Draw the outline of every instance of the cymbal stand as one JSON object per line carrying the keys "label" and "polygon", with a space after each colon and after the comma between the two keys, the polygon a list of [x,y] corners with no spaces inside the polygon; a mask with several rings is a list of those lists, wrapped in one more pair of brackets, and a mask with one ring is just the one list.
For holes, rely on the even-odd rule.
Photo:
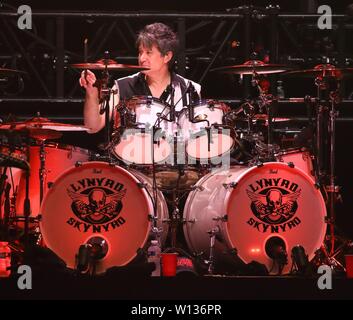
{"label": "cymbal stand", "polygon": [[[330,248],[329,255],[332,256],[335,254],[335,241],[336,243],[335,226],[336,215],[335,208],[335,203],[339,196],[339,186],[336,185],[335,176],[335,155],[336,151],[335,147],[336,131],[336,118],[338,114],[337,110],[337,106],[341,100],[339,94],[339,80],[335,77],[328,75],[323,74],[316,77],[315,82],[318,88],[318,99],[321,99],[324,90],[330,93],[325,98],[328,104],[327,111],[328,109],[328,128],[330,144],[329,142],[329,156],[328,185],[325,186],[325,189],[328,194],[328,212],[327,223],[329,227],[329,234]],[[320,143],[322,143],[322,137],[320,120],[319,118],[317,125],[318,132],[317,133],[317,151],[320,151]],[[320,156],[318,160],[319,168],[319,174],[321,174],[320,169],[321,161]],[[319,111],[318,118],[321,117],[321,108],[319,105]],[[330,88],[333,84],[335,88]]]}
{"label": "cymbal stand", "polygon": [[41,206],[44,194],[44,184],[46,177],[46,167],[45,169],[46,154],[44,146],[45,146],[45,140],[40,140],[39,143],[39,154],[40,162],[39,175],[40,187],[40,191],[39,206]]}
{"label": "cymbal stand", "polygon": [[[110,127],[110,96],[114,93],[112,89],[108,86],[110,75],[108,70],[109,58],[109,52],[107,51],[104,53],[105,57],[103,61],[105,68],[102,73],[102,78],[98,82],[99,96],[99,100],[101,105],[100,110],[100,114],[105,116],[105,126],[106,146],[109,147],[111,138],[110,135],[111,128]],[[110,158],[110,151],[107,156]]]}
{"label": "cymbal stand", "polygon": [[272,159],[274,155],[274,151],[272,147],[272,109],[271,107],[274,101],[275,101],[273,96],[269,94],[266,94],[261,87],[259,81],[259,77],[258,73],[254,70],[252,74],[252,79],[251,81],[253,86],[257,88],[259,93],[259,102],[258,102],[260,110],[265,109],[268,116],[267,131],[267,156]]}
{"label": "cymbal stand", "polygon": [[[4,198],[4,206],[0,208],[0,240],[7,240],[8,234],[8,226],[9,228],[8,221],[9,212],[8,208],[7,203],[9,195],[8,194],[8,185],[7,180],[8,176],[6,174],[8,167],[6,166],[2,168],[1,167],[0,176],[0,200],[2,199],[1,197],[4,192],[5,197]],[[1,210],[3,209],[4,211]]]}

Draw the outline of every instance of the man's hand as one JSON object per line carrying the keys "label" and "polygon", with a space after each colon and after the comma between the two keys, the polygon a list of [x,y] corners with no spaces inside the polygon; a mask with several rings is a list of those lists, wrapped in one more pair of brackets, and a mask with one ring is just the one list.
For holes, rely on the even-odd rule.
{"label": "man's hand", "polygon": [[86,91],[86,95],[89,97],[98,99],[98,89],[93,85],[95,84],[97,79],[96,78],[95,74],[89,70],[86,70],[82,71],[79,81],[80,86],[84,88]]}

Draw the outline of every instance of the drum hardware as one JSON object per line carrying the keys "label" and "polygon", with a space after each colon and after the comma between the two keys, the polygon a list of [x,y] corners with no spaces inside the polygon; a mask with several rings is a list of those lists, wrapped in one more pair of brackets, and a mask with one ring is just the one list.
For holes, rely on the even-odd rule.
{"label": "drum hardware", "polygon": [[[336,215],[335,210],[335,204],[340,197],[339,193],[340,189],[335,182],[335,145],[336,134],[335,125],[337,114],[337,106],[341,100],[339,93],[340,85],[340,81],[344,78],[353,76],[353,68],[337,68],[330,64],[319,64],[312,69],[291,71],[284,75],[314,78],[314,83],[317,87],[317,97],[315,102],[316,130],[316,139],[314,149],[316,154],[315,163],[315,174],[316,182],[319,186],[323,186],[323,190],[328,193],[327,205],[328,211],[328,216],[327,223],[329,227],[329,236],[327,239],[327,243],[330,249],[328,256],[336,255],[335,248],[335,243],[337,240],[335,232]],[[323,148],[325,144],[323,135],[326,130],[325,125],[325,120],[327,120],[328,126],[328,136],[329,140],[328,151],[328,164],[325,169],[323,163],[325,154]],[[313,100],[308,98],[307,103]]]}
{"label": "drum hardware", "polygon": [[[330,139],[329,150],[329,171],[328,173],[329,185],[324,188],[329,195],[328,200],[328,210],[330,218],[328,222],[330,235],[330,256],[334,255],[335,251],[335,219],[336,221],[335,205],[340,188],[335,183],[335,144],[336,134],[335,125],[337,114],[336,108],[340,101],[339,91],[340,80],[344,74],[347,74],[348,70],[338,69],[330,65],[317,65],[312,72],[304,71],[305,75],[309,73],[315,74],[315,85],[317,86],[318,98],[319,100],[326,93],[327,102],[329,135]],[[318,132],[317,141],[323,142],[323,137],[318,135],[322,132]],[[349,70],[350,75],[353,71],[353,70]],[[322,108],[318,111],[322,113]],[[321,128],[320,122],[318,127]],[[319,115],[318,118],[322,120]],[[320,163],[320,158],[318,162]]]}
{"label": "drum hardware", "polygon": [[226,214],[222,216],[217,216],[212,218],[213,221],[217,221],[226,222],[228,221],[228,215]]}
{"label": "drum hardware", "polygon": [[138,187],[142,189],[142,188],[146,188],[147,187],[147,183],[142,182],[138,182],[137,185]]}
{"label": "drum hardware", "polygon": [[239,184],[235,182],[231,182],[229,183],[224,183],[222,184],[225,189],[233,188],[234,190],[237,186]]}
{"label": "drum hardware", "polygon": [[191,191],[198,190],[199,191],[203,191],[204,189],[204,187],[196,185],[194,185],[191,187]]}
{"label": "drum hardware", "polygon": [[10,228],[9,221],[11,212],[10,199],[10,194],[11,186],[10,184],[6,182],[7,178],[6,171],[7,171],[7,167],[5,167],[0,178],[0,197],[3,192],[5,196],[4,201],[3,212],[1,212],[3,208],[0,208],[0,232],[1,240],[8,240],[9,234],[9,226]]}
{"label": "drum hardware", "polygon": [[216,235],[219,234],[220,230],[218,226],[206,232],[209,234],[210,238],[209,259],[204,261],[207,266],[208,264],[208,274],[210,275],[214,274],[214,265],[215,263],[214,250],[216,238]]}

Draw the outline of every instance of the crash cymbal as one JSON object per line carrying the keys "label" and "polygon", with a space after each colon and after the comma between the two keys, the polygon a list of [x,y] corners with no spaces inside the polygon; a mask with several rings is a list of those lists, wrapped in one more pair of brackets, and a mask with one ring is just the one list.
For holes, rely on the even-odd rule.
{"label": "crash cymbal", "polygon": [[27,130],[30,137],[36,140],[42,141],[49,140],[57,139],[61,138],[63,134],[60,132],[55,130],[49,129],[37,128],[33,127],[33,128],[30,127],[26,127],[25,130]]}
{"label": "crash cymbal", "polygon": [[26,74],[26,72],[18,70],[13,69],[1,68],[0,69],[0,76],[6,76],[18,74]]}
{"label": "crash cymbal", "polygon": [[109,59],[101,59],[96,62],[92,63],[83,63],[71,64],[71,67],[78,69],[104,70],[107,69],[110,71],[112,70],[119,71],[137,71],[148,70],[148,68],[143,67],[135,65],[130,65],[117,63],[115,60]]}
{"label": "crash cymbal", "polygon": [[62,131],[86,131],[90,130],[86,127],[79,125],[60,123],[53,122],[46,118],[39,117],[35,117],[25,121],[19,122],[15,122],[5,123],[0,125],[0,129],[11,130],[18,130],[39,128],[44,129]]}
{"label": "crash cymbal", "polygon": [[234,74],[242,74],[249,75],[255,72],[258,74],[265,74],[280,73],[288,71],[294,69],[288,66],[279,64],[267,64],[261,61],[257,60],[251,60],[244,63],[245,64],[237,65],[233,65],[220,67],[212,69],[211,71],[215,71],[223,73]]}
{"label": "crash cymbal", "polygon": [[353,76],[353,68],[337,68],[333,65],[329,64],[321,64],[316,66],[312,69],[297,70],[291,71],[285,73],[284,76],[294,76],[310,78],[314,78],[319,76],[326,77],[333,77],[339,79],[343,78],[344,77],[349,77]]}

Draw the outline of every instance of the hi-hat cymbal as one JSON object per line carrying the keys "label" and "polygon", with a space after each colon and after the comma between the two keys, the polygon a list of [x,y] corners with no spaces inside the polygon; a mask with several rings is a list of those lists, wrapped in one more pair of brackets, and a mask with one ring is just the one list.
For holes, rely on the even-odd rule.
{"label": "hi-hat cymbal", "polygon": [[53,122],[46,118],[39,117],[36,117],[20,122],[15,122],[5,123],[0,125],[0,129],[11,130],[17,130],[41,128],[42,129],[62,131],[88,131],[89,128],[79,125],[60,123]]}
{"label": "hi-hat cymbal", "polygon": [[26,74],[26,72],[18,70],[5,68],[0,68],[0,76],[6,76],[18,74]]}
{"label": "hi-hat cymbal", "polygon": [[233,65],[220,67],[212,69],[211,71],[215,71],[223,73],[234,74],[242,74],[249,75],[255,72],[258,74],[267,74],[280,73],[288,71],[294,69],[288,66],[279,64],[267,64],[261,61],[257,60],[251,60],[244,63],[245,64],[237,65]]}
{"label": "hi-hat cymbal", "polygon": [[104,70],[106,69],[110,71],[112,70],[119,71],[137,71],[148,70],[148,68],[143,67],[135,65],[130,65],[117,63],[115,60],[109,59],[101,59],[96,62],[92,63],[83,63],[71,64],[71,67],[78,69],[83,69],[100,70]]}
{"label": "hi-hat cymbal", "polygon": [[319,76],[326,77],[333,77],[339,79],[343,77],[349,77],[353,76],[353,68],[337,68],[333,65],[329,64],[321,64],[316,66],[312,69],[296,70],[287,72],[283,75],[288,76],[294,76],[310,78],[314,78]]}

